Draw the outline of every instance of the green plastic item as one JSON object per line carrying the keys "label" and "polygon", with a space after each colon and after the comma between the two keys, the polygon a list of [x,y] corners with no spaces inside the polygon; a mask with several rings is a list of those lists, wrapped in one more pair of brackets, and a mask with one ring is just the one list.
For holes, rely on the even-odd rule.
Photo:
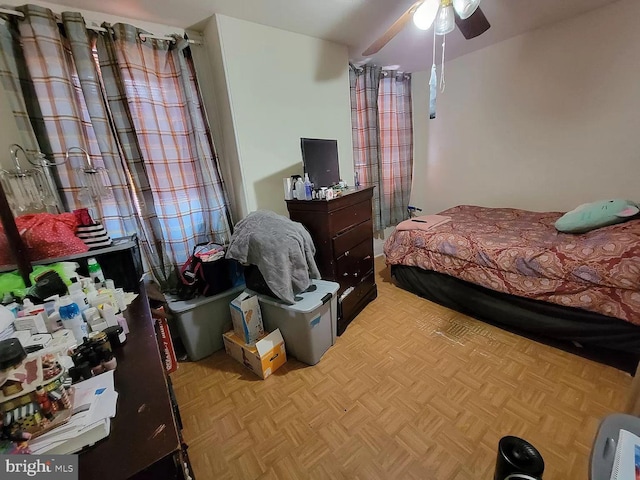
{"label": "green plastic item", "polygon": [[35,278],[39,276],[43,273],[51,270],[55,271],[59,275],[66,285],[70,285],[72,281],[68,277],[67,272],[61,263],[55,263],[50,265],[42,266],[38,265],[33,268],[33,271],[30,275],[31,282],[35,284]]}
{"label": "green plastic item", "polygon": [[26,292],[26,287],[23,280],[20,275],[18,271],[7,272],[0,274],[0,296],[4,297],[4,295],[8,293],[21,298],[25,296]]}
{"label": "green plastic item", "polygon": [[[20,298],[23,298],[27,293],[27,289],[21,276],[18,270],[0,274],[0,298],[1,298],[8,293]],[[33,267],[33,271],[28,275],[33,285],[36,283],[36,278],[48,271],[56,271],[66,285],[70,285],[71,282],[62,263],[55,263],[53,264],[44,266],[38,265]]]}

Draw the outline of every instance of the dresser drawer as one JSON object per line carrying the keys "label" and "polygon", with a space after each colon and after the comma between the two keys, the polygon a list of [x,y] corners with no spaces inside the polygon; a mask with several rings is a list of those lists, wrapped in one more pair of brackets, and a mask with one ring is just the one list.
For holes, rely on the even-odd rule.
{"label": "dresser drawer", "polygon": [[337,273],[337,281],[340,283],[341,287],[345,287],[357,284],[366,275],[373,270],[374,259],[373,258],[373,242],[372,237],[370,237],[352,248],[336,259]]}
{"label": "dresser drawer", "polygon": [[335,257],[339,257],[344,253],[372,236],[373,228],[372,220],[368,220],[345,231],[333,238],[333,249]]}
{"label": "dresser drawer", "polygon": [[374,272],[372,271],[353,286],[353,290],[340,301],[340,318],[351,319],[355,310],[358,308],[363,298],[369,294],[374,286],[375,285]]}
{"label": "dresser drawer", "polygon": [[371,200],[367,200],[351,206],[329,213],[329,223],[330,235],[335,235],[351,227],[371,219],[372,212],[371,209]]}

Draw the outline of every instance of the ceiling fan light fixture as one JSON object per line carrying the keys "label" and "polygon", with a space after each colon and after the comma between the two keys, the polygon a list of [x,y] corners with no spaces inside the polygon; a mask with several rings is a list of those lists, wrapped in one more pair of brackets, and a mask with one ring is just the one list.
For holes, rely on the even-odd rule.
{"label": "ceiling fan light fixture", "polygon": [[440,2],[439,0],[425,0],[417,9],[413,15],[413,21],[416,27],[422,30],[428,30],[433,24],[437,15]]}
{"label": "ceiling fan light fixture", "polygon": [[479,5],[481,0],[453,0],[453,6],[460,19],[466,19],[470,17],[477,9]]}
{"label": "ceiling fan light fixture", "polygon": [[451,32],[455,29],[455,14],[453,6],[451,0],[442,0],[440,6],[435,22],[435,33],[438,35],[445,35]]}

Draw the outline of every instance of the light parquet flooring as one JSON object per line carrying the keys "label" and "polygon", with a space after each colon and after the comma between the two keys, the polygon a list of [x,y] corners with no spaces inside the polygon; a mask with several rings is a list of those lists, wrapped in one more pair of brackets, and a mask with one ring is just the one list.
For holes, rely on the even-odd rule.
{"label": "light parquet flooring", "polygon": [[492,479],[498,441],[505,434],[525,438],[540,450],[546,462],[545,480],[587,479],[590,448],[599,423],[606,414],[623,410],[631,382],[631,375],[496,328],[427,301],[391,285],[382,257],[375,260],[379,295],[355,320],[316,366],[308,367],[292,358],[268,380],[262,381],[221,351],[201,361],[181,363],[172,377],[184,424],[184,434],[196,479],[403,479],[448,480]]}

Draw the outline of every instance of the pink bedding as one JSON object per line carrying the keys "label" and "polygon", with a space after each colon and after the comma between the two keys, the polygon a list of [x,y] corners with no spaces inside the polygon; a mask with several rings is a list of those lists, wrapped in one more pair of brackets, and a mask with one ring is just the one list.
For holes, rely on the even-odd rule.
{"label": "pink bedding", "polygon": [[458,206],[439,213],[451,217],[452,221],[429,230],[396,231],[386,240],[384,248],[387,265],[399,264],[418,267],[443,273],[495,290],[515,295],[592,311],[640,325],[640,219],[595,230],[585,234],[564,234],[556,231],[554,223],[562,214],[557,212],[540,213],[514,209]]}

